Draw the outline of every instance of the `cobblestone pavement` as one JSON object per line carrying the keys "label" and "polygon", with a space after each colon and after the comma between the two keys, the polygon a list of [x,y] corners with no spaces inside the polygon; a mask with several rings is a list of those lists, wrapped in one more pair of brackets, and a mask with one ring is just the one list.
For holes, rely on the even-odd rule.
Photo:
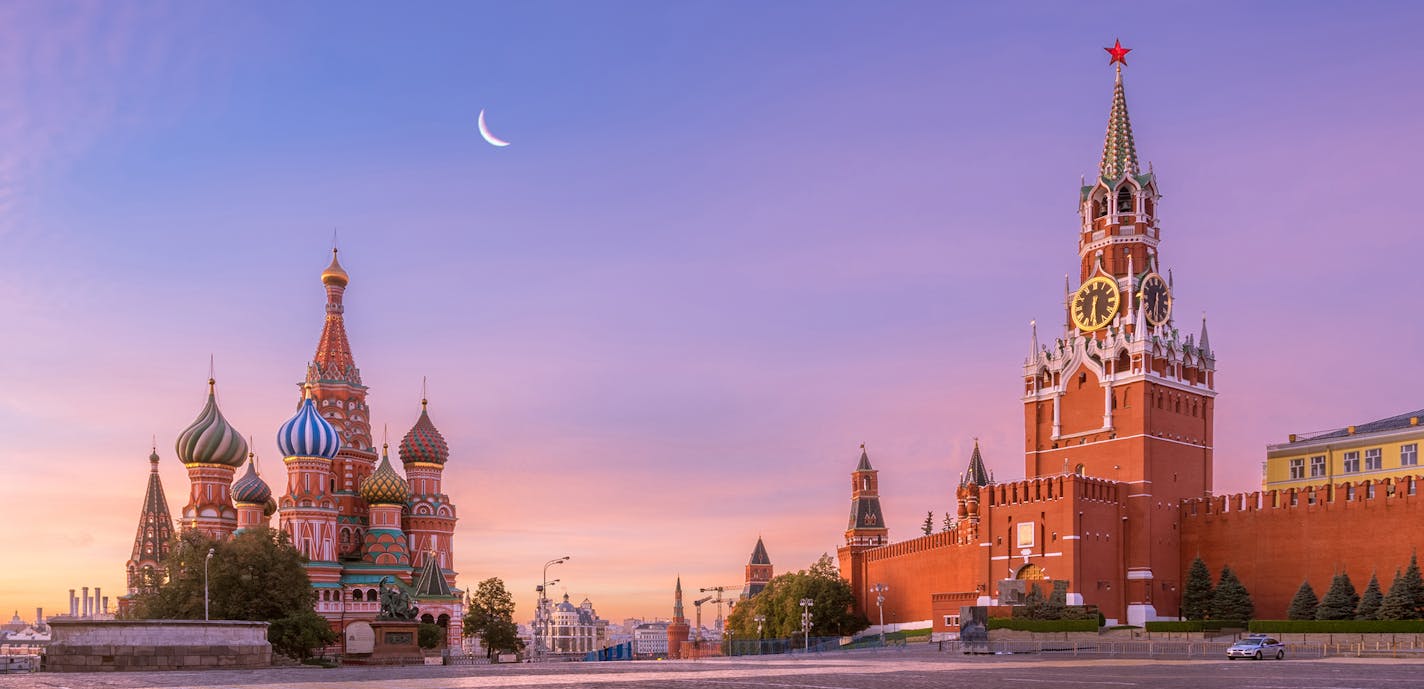
{"label": "cobblestone pavement", "polygon": [[1411,689],[1424,686],[1424,660],[1334,658],[1325,660],[1250,661],[1038,658],[1031,656],[971,657],[909,652],[870,652],[801,658],[719,659],[694,662],[641,662],[400,668],[354,667],[331,669],[296,667],[241,671],[76,674],[48,673],[0,676],[0,689],[173,689],[183,687],[223,689],[457,689],[487,687],[627,688],[636,689],[711,687],[725,689],[921,689],[967,686],[979,689],[1062,687],[1077,689],[1228,687],[1246,689],[1341,689],[1370,688]]}

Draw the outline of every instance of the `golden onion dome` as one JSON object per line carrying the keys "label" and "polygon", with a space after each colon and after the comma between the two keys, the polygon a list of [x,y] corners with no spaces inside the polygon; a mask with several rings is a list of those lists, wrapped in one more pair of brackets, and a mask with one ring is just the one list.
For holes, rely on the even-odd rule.
{"label": "golden onion dome", "polygon": [[382,459],[375,471],[361,482],[358,493],[368,505],[403,505],[410,500],[410,491],[408,482],[394,471],[390,463],[386,446],[383,446]]}
{"label": "golden onion dome", "polygon": [[337,256],[339,249],[333,248],[332,252],[333,256],[332,260],[328,267],[322,273],[322,280],[324,284],[331,285],[346,286],[349,281],[349,276],[340,264]]}

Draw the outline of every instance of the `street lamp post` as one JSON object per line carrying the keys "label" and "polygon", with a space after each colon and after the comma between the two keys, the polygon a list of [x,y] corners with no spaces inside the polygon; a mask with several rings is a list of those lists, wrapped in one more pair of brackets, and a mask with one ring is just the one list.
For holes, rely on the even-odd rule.
{"label": "street lamp post", "polygon": [[801,598],[798,605],[802,608],[802,624],[804,647],[804,652],[809,653],[809,635],[811,628],[811,608],[814,604],[814,600],[810,598]]}
{"label": "street lamp post", "polygon": [[889,590],[888,586],[882,583],[878,583],[870,589],[877,594],[876,600],[879,613],[880,639],[880,643],[882,647],[885,645],[885,639],[884,616],[883,604],[885,600],[884,594]]}
{"label": "street lamp post", "polygon": [[215,553],[215,548],[210,548],[205,558],[204,569],[204,603],[205,621],[210,621],[209,610],[209,564]]}
{"label": "street lamp post", "polygon": [[763,651],[764,642],[763,631],[764,624],[767,618],[762,614],[754,615],[754,620],[757,625],[757,630],[759,643],[758,648],[758,655],[760,655]]}
{"label": "street lamp post", "polygon": [[549,567],[556,564],[561,564],[569,560],[571,556],[564,556],[549,561],[544,564],[539,591],[539,598],[536,623],[539,628],[536,638],[535,653],[540,660],[544,659],[547,627],[549,622],[546,609],[547,605],[547,596],[546,591],[548,584],[547,572]]}

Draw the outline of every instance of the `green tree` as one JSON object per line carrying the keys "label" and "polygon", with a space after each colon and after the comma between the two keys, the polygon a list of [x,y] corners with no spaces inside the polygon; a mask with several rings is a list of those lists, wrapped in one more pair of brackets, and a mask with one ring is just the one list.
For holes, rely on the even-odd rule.
{"label": "green tree", "polygon": [[1377,612],[1377,618],[1383,620],[1405,620],[1414,618],[1413,600],[1401,570],[1397,570],[1388,593],[1384,597]]}
{"label": "green tree", "polygon": [[[210,619],[269,621],[269,641],[275,633],[282,636],[281,644],[273,640],[275,650],[294,657],[307,657],[312,649],[336,641],[334,633],[329,638],[318,629],[323,626],[330,633],[330,625],[313,612],[315,596],[303,565],[307,561],[291,544],[285,531],[253,527],[224,540],[213,539],[195,531],[184,531],[175,538],[164,566],[169,578],[156,590],[136,596],[130,617],[142,619],[204,619],[204,580],[206,567]],[[310,642],[316,645],[301,649],[293,644]]]}
{"label": "green tree", "polygon": [[313,649],[324,647],[334,643],[340,638],[327,620],[308,608],[270,622],[268,632],[269,641],[274,651],[299,660],[311,657]]}
{"label": "green tree", "polygon": [[1378,614],[1383,598],[1377,576],[1373,572],[1371,578],[1364,592],[1361,594],[1359,604],[1355,612],[1355,619],[1364,620],[1371,620],[1378,619]]}
{"label": "green tree", "polygon": [[1416,619],[1424,617],[1424,578],[1422,578],[1416,555],[1411,554],[1411,558],[1408,566],[1403,573],[1403,582],[1412,604],[1412,613],[1410,619]]}
{"label": "green tree", "polygon": [[519,637],[514,619],[514,601],[500,578],[489,578],[479,583],[471,597],[469,607],[464,618],[463,635],[468,636],[478,636],[486,650],[487,656],[492,662],[496,662],[500,653],[521,651],[525,645]]}
{"label": "green tree", "polygon": [[1014,616],[1028,619],[1039,620],[1048,619],[1047,601],[1038,583],[1034,582],[1028,582],[1022,604],[1014,610]]}
{"label": "green tree", "polygon": [[948,531],[952,528],[954,523],[952,517],[950,513],[946,512],[943,519],[943,531]]}
{"label": "green tree", "polygon": [[[758,628],[755,617],[763,614],[766,620],[761,635],[766,638],[789,638],[801,634],[801,608],[798,602],[804,598],[811,598],[811,636],[845,636],[860,631],[869,625],[866,615],[854,613],[854,596],[848,582],[841,578],[835,560],[828,554],[824,554],[808,569],[774,577],[761,592],[734,607],[726,623],[737,638],[748,639],[757,638]],[[873,597],[868,603],[874,605]]]}
{"label": "green tree", "polygon": [[1210,612],[1213,596],[1212,578],[1210,572],[1202,559],[1198,557],[1192,561],[1187,574],[1181,604],[1181,613],[1184,618],[1194,620],[1205,619]]}
{"label": "green tree", "polygon": [[926,517],[921,527],[924,535],[931,535],[933,532],[933,510],[927,512]]}
{"label": "green tree", "polygon": [[1219,581],[1213,593],[1211,608],[1211,618],[1221,620],[1250,620],[1254,615],[1254,605],[1247,590],[1229,566],[1223,566]]}
{"label": "green tree", "polygon": [[1331,585],[1316,611],[1316,619],[1323,620],[1340,620],[1353,619],[1360,598],[1346,572],[1340,572],[1333,577]]}
{"label": "green tree", "polygon": [[1315,619],[1316,611],[1319,606],[1319,599],[1307,579],[1301,585],[1292,600],[1288,609],[1287,618],[1291,620],[1310,620]]}
{"label": "green tree", "polygon": [[1068,581],[1060,579],[1052,581],[1052,588],[1045,607],[1046,614],[1048,619],[1064,619],[1067,608],[1067,595]]}
{"label": "green tree", "polygon": [[420,648],[429,650],[437,648],[441,646],[445,639],[446,629],[437,624],[431,623],[419,623],[417,630],[417,643]]}

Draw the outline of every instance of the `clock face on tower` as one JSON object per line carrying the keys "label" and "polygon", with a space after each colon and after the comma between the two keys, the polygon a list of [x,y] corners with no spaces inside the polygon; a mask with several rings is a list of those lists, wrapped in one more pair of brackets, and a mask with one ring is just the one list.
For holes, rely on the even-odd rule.
{"label": "clock face on tower", "polygon": [[1155,273],[1150,273],[1142,280],[1139,293],[1140,301],[1140,306],[1144,311],[1144,316],[1147,323],[1153,326],[1157,326],[1167,321],[1171,312],[1172,299],[1166,281],[1159,275]]}
{"label": "clock face on tower", "polygon": [[1120,300],[1120,293],[1115,280],[1102,276],[1096,276],[1083,283],[1073,297],[1071,305],[1071,315],[1074,325],[1084,332],[1096,331],[1106,326],[1117,311]]}

